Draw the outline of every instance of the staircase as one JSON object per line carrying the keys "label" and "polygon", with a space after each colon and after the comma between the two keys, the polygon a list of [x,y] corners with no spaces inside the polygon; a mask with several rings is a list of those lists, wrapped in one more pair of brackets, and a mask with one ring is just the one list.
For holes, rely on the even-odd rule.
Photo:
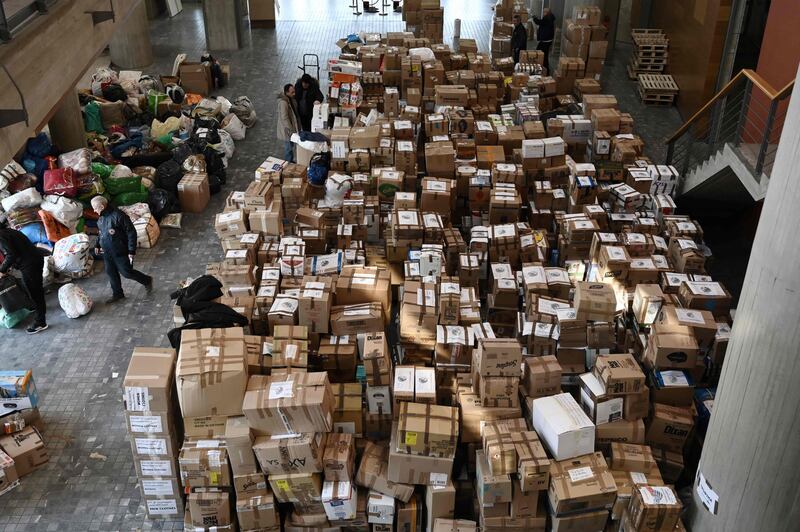
{"label": "staircase", "polygon": [[783,126],[794,80],[778,91],[752,70],[742,70],[718,93],[667,140],[667,163],[676,167],[682,177],[677,195],[724,201],[729,198],[733,204],[736,191],[746,190],[751,200],[758,201],[764,198]]}

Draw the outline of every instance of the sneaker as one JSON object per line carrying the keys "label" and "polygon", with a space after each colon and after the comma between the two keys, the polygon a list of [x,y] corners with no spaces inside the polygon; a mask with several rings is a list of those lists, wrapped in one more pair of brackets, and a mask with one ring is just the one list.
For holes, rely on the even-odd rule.
{"label": "sneaker", "polygon": [[113,296],[109,299],[105,301],[105,304],[108,305],[112,304],[125,298],[124,294],[123,296]]}
{"label": "sneaker", "polygon": [[26,332],[29,334],[35,334],[44,330],[48,329],[48,325],[46,324],[34,324],[27,328]]}

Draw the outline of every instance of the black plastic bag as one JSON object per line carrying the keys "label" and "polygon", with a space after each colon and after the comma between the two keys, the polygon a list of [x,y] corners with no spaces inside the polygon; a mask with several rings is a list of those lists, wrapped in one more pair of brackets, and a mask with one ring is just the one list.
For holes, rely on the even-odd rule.
{"label": "black plastic bag", "polygon": [[151,213],[159,223],[167,214],[180,212],[180,205],[177,196],[173,193],[161,188],[155,188],[149,192],[148,199],[148,203]]}
{"label": "black plastic bag", "polygon": [[155,176],[156,180],[156,186],[177,195],[178,184],[184,175],[180,164],[174,160],[168,160],[157,167]]}

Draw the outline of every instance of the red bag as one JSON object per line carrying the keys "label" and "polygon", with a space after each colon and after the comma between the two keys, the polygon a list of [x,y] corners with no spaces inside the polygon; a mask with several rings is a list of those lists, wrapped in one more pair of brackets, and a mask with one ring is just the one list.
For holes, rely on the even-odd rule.
{"label": "red bag", "polygon": [[77,196],[77,183],[74,177],[74,171],[70,168],[58,168],[54,169],[46,170],[44,174],[44,182],[43,186],[44,194],[66,196],[71,198]]}

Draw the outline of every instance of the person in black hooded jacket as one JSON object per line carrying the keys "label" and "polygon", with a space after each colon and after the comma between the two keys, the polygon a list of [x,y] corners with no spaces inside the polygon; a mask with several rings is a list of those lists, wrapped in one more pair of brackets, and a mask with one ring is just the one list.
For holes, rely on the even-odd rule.
{"label": "person in black hooded jacket", "polygon": [[544,55],[543,65],[547,71],[547,75],[552,75],[549,63],[549,55],[555,34],[555,17],[549,8],[544,8],[542,17],[533,17],[534,23],[538,26],[537,31],[537,50],[541,50]]}
{"label": "person in black hooded jacket", "polygon": [[20,271],[24,285],[35,305],[35,322],[26,330],[30,334],[34,334],[48,328],[46,321],[46,307],[43,283],[44,254],[21,232],[10,228],[0,228],[0,252],[5,257],[0,266],[0,277],[8,274],[9,269],[14,268]]}
{"label": "person in black hooded jacket", "polygon": [[515,65],[519,63],[520,53],[521,50],[527,50],[527,45],[528,37],[527,30],[523,24],[522,24],[520,15],[513,15],[513,21],[514,27],[511,39],[511,46]]}
{"label": "person in black hooded jacket", "polygon": [[314,104],[323,102],[324,96],[321,92],[318,81],[308,74],[303,74],[297,82],[295,86],[295,97],[298,107],[298,114],[300,119],[302,131],[311,131],[311,126]]}

